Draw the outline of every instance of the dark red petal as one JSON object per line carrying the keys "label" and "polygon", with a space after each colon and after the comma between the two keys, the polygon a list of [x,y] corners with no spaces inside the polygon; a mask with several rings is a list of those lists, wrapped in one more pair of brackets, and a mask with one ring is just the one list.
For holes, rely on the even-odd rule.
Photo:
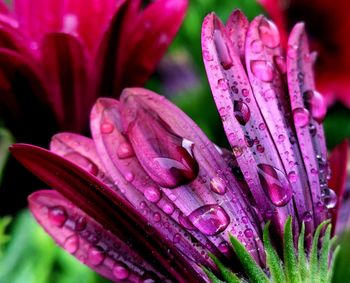
{"label": "dark red petal", "polygon": [[[56,242],[56,243],[83,263],[87,265],[92,269],[107,278],[115,282],[119,282],[126,279],[129,282],[139,282],[147,279],[162,280],[166,280],[161,273],[150,265],[134,250],[96,221],[58,193],[54,191],[40,191],[32,194],[29,198],[29,207],[34,216],[39,223]],[[146,277],[147,273],[156,275],[156,278]]]}
{"label": "dark red petal", "polygon": [[349,141],[345,140],[332,151],[329,157],[329,162],[331,177],[328,183],[329,188],[333,190],[336,194],[337,198],[337,203],[332,212],[332,219],[333,231],[335,231],[338,217],[339,209],[341,208],[345,189],[347,175],[347,171],[349,148]]}
{"label": "dark red petal", "polygon": [[18,141],[34,142],[41,145],[46,140],[48,143],[48,137],[54,133],[57,129],[55,122],[56,120],[51,106],[48,101],[48,94],[42,78],[33,63],[17,53],[7,50],[2,49],[0,52],[0,115],[6,124]]}
{"label": "dark red petal", "polygon": [[[139,251],[143,258],[153,265],[161,264],[164,268],[169,276],[173,277],[180,282],[191,282],[199,280],[198,273],[186,264],[185,258],[172,246],[165,244],[164,240],[155,229],[150,229],[148,223],[143,221],[141,215],[124,199],[119,196],[110,188],[88,173],[78,166],[46,150],[33,146],[22,144],[15,144],[9,149],[16,159],[50,186],[54,188],[70,201],[76,205],[82,210],[124,242],[131,242],[135,249]],[[145,235],[142,231],[151,231]]]}
{"label": "dark red petal", "polygon": [[41,59],[44,69],[45,78],[50,86],[50,95],[52,100],[55,105],[56,114],[59,119],[60,126],[62,129],[81,132],[87,129],[88,114],[95,98],[92,95],[91,88],[89,87],[88,72],[87,68],[89,64],[90,59],[87,55],[86,51],[79,41],[74,37],[70,35],[62,33],[49,33],[44,38],[41,45],[42,55]]}

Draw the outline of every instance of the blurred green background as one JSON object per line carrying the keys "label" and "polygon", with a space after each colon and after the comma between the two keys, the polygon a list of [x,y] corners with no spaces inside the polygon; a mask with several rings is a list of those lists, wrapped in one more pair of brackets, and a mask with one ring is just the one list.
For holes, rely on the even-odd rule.
{"label": "blurred green background", "polygon": [[[147,87],[167,96],[172,100],[194,119],[213,141],[220,145],[225,146],[224,133],[212,98],[202,62],[200,42],[200,33],[203,17],[213,10],[225,21],[234,8],[240,8],[251,18],[263,12],[260,6],[253,0],[191,0],[188,12],[182,28],[157,72],[148,83]],[[57,248],[54,243],[35,222],[27,211],[23,211],[12,218],[6,217],[0,220],[0,283],[67,283],[72,282],[77,283],[82,282],[87,283],[108,282],[97,275],[62,250]],[[336,105],[330,109],[325,122],[325,127],[328,145],[331,149],[344,138],[350,136],[350,111],[340,105]],[[343,278],[350,278],[350,268],[348,268],[350,259],[350,234],[343,236],[344,247],[338,259],[334,282],[345,282]],[[6,160],[5,150],[11,141],[8,131],[0,130],[0,178],[3,164]],[[174,74],[173,69],[179,70]]]}

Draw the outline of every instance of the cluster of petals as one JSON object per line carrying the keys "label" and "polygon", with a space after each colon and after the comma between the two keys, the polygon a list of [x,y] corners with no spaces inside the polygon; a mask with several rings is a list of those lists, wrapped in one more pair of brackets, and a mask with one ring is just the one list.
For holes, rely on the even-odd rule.
{"label": "cluster of petals", "polygon": [[[315,89],[312,67],[313,61],[309,53],[306,35],[302,24],[296,25],[290,35],[286,52],[282,49],[278,30],[274,24],[262,16],[258,16],[250,23],[240,11],[235,10],[225,25],[212,13],[204,19],[202,31],[203,58],[211,88],[231,150],[220,148],[213,144],[189,117],[165,98],[143,88],[126,88],[119,99],[101,98],[94,105],[90,116],[91,138],[71,133],[59,133],[52,138],[49,150],[26,144],[14,144],[10,150],[20,162],[55,190],[38,191],[29,197],[29,206],[35,218],[59,245],[100,274],[116,282],[208,282],[201,266],[217,270],[209,256],[209,252],[221,259],[232,260],[233,252],[228,245],[230,234],[239,239],[258,263],[264,266],[265,256],[262,241],[262,226],[271,220],[275,239],[282,239],[284,225],[289,215],[293,217],[293,229],[297,234],[303,221],[306,227],[306,244],[310,243],[316,226],[329,217],[335,222],[344,187],[347,143],[342,143],[328,163],[322,123],[326,109],[322,97]],[[332,174],[334,187],[328,188],[328,180]]]}

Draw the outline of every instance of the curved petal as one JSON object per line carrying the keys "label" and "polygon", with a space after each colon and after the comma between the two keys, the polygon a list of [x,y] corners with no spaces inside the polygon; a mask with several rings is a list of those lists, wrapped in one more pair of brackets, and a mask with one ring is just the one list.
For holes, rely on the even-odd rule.
{"label": "curved petal", "polygon": [[88,114],[95,98],[92,94],[89,84],[88,72],[87,68],[90,60],[83,45],[74,37],[70,35],[62,33],[49,33],[44,38],[41,46],[42,56],[41,60],[43,65],[45,78],[50,86],[50,97],[55,105],[55,109],[61,128],[68,130],[81,132],[87,130]]}
{"label": "curved petal", "polygon": [[142,280],[167,280],[164,276],[155,269],[129,246],[88,215],[55,191],[40,191],[32,194],[29,198],[29,207],[32,213],[38,222],[55,241],[56,243],[83,263],[89,266],[93,270],[114,282],[119,282],[123,280],[130,282],[139,282]]}
{"label": "curved petal", "polygon": [[[184,257],[171,245],[165,243],[166,239],[160,236],[158,231],[149,227],[149,223],[145,222],[139,212],[134,209],[128,202],[117,194],[110,188],[90,174],[78,166],[65,159],[46,150],[33,146],[22,144],[15,144],[10,149],[11,153],[28,169],[49,185],[59,191],[63,196],[76,205],[83,211],[104,227],[105,227],[124,242],[131,242],[135,249],[138,250],[140,255],[153,266],[160,264],[165,268],[164,273],[180,282],[188,282],[200,280],[197,272],[187,265]],[[140,233],[140,231],[147,231],[146,235]]]}

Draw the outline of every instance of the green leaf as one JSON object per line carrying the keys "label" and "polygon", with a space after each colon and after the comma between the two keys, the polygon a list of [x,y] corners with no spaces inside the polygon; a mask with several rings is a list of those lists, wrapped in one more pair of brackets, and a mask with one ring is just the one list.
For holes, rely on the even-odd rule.
{"label": "green leaf", "polygon": [[225,283],[219,279],[215,276],[213,272],[212,272],[204,266],[202,266],[203,271],[205,272],[208,277],[210,281],[210,282],[215,283]]}
{"label": "green leaf", "polygon": [[[340,252],[340,246],[337,246],[334,251],[332,259],[330,266],[329,272],[327,278],[327,282],[334,282],[333,277],[333,276],[335,273],[336,267],[336,263],[338,260]],[[348,257],[346,261],[345,259],[344,262],[346,266],[347,269],[349,269],[348,263]],[[338,282],[343,282],[344,278],[349,278],[347,277],[341,277],[341,280]]]}
{"label": "green leaf", "polygon": [[301,282],[301,279],[295,254],[295,249],[293,240],[292,225],[292,218],[289,216],[285,224],[284,231],[284,235],[283,252],[284,256],[285,270],[287,277],[287,282],[292,283],[297,283]]}
{"label": "green leaf", "polygon": [[219,269],[224,280],[228,283],[238,283],[242,282],[237,276],[236,274],[232,272],[229,268],[225,267],[215,255],[211,254],[209,254],[210,257],[214,262]]}
{"label": "green leaf", "polygon": [[328,278],[327,277],[329,270],[328,271],[329,265],[329,260],[331,244],[330,237],[331,233],[332,225],[328,225],[323,240],[322,247],[320,252],[319,265],[319,274],[320,282],[325,283],[326,283]]}
{"label": "green leaf", "polygon": [[265,225],[263,233],[263,238],[266,255],[267,263],[267,267],[269,268],[273,282],[279,283],[280,282],[285,282],[285,276],[282,265],[281,260],[271,243],[269,235],[269,230],[270,222],[269,222]]}
{"label": "green leaf", "polygon": [[6,230],[9,224],[11,223],[12,219],[10,216],[5,216],[0,219],[0,258],[2,255],[2,251],[3,245],[7,243],[10,239],[10,235],[9,237],[6,233]]}
{"label": "green leaf", "polygon": [[299,235],[298,244],[298,260],[299,270],[302,281],[307,281],[308,279],[308,264],[305,252],[304,242],[305,240],[305,224],[303,221],[301,231]]}
{"label": "green leaf", "polygon": [[314,235],[313,241],[310,254],[310,281],[312,282],[319,283],[320,281],[318,266],[318,251],[319,237],[322,230],[322,229],[331,221],[327,220],[323,222],[318,226]]}
{"label": "green leaf", "polygon": [[236,254],[240,261],[247,275],[251,282],[262,283],[266,283],[270,282],[268,278],[264,272],[261,268],[255,261],[240,241],[231,235],[230,236],[230,240],[233,247],[236,253]]}

